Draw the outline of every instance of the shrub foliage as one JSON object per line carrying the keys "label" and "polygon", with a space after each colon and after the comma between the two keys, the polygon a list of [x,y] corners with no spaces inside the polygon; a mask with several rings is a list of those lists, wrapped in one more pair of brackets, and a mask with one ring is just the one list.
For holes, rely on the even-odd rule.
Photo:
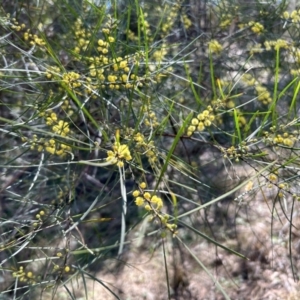
{"label": "shrub foliage", "polygon": [[[139,1],[117,2],[52,0],[48,1],[4,1],[1,10],[0,42],[2,66],[0,70],[1,199],[0,266],[4,280],[1,286],[3,296],[26,299],[30,296],[42,297],[49,292],[54,296],[59,285],[63,285],[71,298],[76,298],[68,288],[68,281],[89,277],[105,285],[90,273],[106,259],[130,251],[130,246],[142,225],[144,241],[159,239],[163,242],[175,239],[189,251],[201,267],[206,268],[192,253],[188,236],[195,240],[204,239],[237,255],[243,256],[224,244],[207,217],[217,203],[226,200],[237,205],[247,205],[245,198],[265,197],[269,192],[270,215],[279,204],[292,228],[294,211],[300,196],[297,182],[299,170],[299,136],[300,10],[287,10],[287,3],[273,1],[257,2],[251,7],[238,0],[212,2],[207,6],[205,1]],[[224,296],[229,297],[213,275],[209,273]],[[199,222],[214,231],[196,229]]]}

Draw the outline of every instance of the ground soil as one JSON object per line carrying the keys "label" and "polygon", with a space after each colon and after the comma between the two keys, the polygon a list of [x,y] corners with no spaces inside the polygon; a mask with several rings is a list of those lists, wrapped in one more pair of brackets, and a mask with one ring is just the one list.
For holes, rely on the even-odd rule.
{"label": "ground soil", "polygon": [[[192,254],[181,244],[177,243],[173,237],[164,238],[164,244],[158,239],[150,241],[145,240],[139,243],[134,243],[126,249],[121,262],[117,260],[108,260],[101,270],[93,274],[123,300],[163,300],[168,299],[166,272],[163,253],[166,253],[171,299],[198,299],[217,300],[226,299],[215,281],[219,283],[230,299],[274,300],[285,299],[293,300],[300,299],[300,287],[298,279],[300,240],[298,230],[300,226],[298,202],[294,203],[293,211],[291,215],[292,199],[287,198],[279,200],[276,196],[276,190],[266,186],[254,194],[250,194],[236,201],[227,201],[221,204],[216,204],[215,209],[210,211],[207,215],[216,239],[224,245],[244,255],[248,259],[242,258],[216,246],[202,238],[192,235],[185,228],[180,228],[178,235],[189,248]],[[93,280],[87,280],[88,299],[94,300],[105,299],[117,299],[105,287]],[[86,299],[82,281],[73,281],[71,287],[75,292],[77,299]],[[196,261],[193,255],[208,269],[213,278],[213,280]],[[208,229],[201,225],[199,220],[199,230],[211,236]],[[57,295],[59,300],[65,292],[59,289]],[[228,222],[220,221],[225,215]],[[289,221],[292,215],[292,228]]]}

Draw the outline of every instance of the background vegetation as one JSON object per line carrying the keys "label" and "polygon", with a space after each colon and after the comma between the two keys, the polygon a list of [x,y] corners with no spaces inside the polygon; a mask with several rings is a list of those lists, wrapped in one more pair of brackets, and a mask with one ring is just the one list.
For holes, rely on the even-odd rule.
{"label": "background vegetation", "polygon": [[[126,264],[126,258],[137,245],[151,256],[158,252],[162,253],[160,271],[164,273],[163,292],[154,292],[156,299],[210,299],[208,292],[201,295],[189,288],[184,276],[204,271],[215,287],[212,297],[219,299],[238,299],[231,289],[232,282],[236,291],[249,276],[248,261],[256,261],[268,265],[277,260],[275,254],[270,257],[261,251],[263,244],[283,246],[288,263],[289,277],[297,281],[298,236],[299,164],[300,10],[283,1],[229,1],[109,1],[41,0],[37,1],[3,1],[0,16],[1,67],[0,72],[0,103],[1,233],[0,237],[1,299],[79,299],[75,285],[82,282],[82,299],[92,299],[87,280],[102,286],[116,299],[125,299],[116,288],[100,279],[97,273],[113,260],[113,271],[121,272]],[[259,241],[254,252],[249,252],[246,246],[252,243],[251,232],[243,230],[257,218],[268,224],[268,243],[262,233],[252,231]],[[218,274],[218,268],[226,269],[225,253],[236,259],[244,268]],[[207,265],[196,245],[205,245],[213,264]],[[185,271],[184,257],[192,259],[193,271]],[[263,208],[268,212],[258,215]]]}

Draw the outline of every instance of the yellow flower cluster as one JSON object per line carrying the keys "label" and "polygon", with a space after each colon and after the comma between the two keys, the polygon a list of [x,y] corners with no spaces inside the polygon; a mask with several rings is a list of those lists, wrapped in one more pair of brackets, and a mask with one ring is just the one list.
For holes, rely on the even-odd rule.
{"label": "yellow flower cluster", "polygon": [[[180,9],[180,5],[179,3],[175,3],[174,5],[167,7],[169,14],[167,14],[166,18],[162,26],[162,31],[165,35],[169,33],[170,29],[173,28],[175,22],[177,18],[178,13]],[[179,2],[178,0],[177,2]]]}
{"label": "yellow flower cluster", "polygon": [[232,19],[228,18],[225,19],[225,17],[220,23],[220,28],[225,29],[232,23]]}
{"label": "yellow flower cluster", "polygon": [[280,125],[280,132],[284,133],[278,133],[278,129],[274,126],[270,127],[270,132],[265,130],[264,135],[264,139],[265,143],[273,145],[284,145],[284,146],[292,148],[294,146],[298,139],[297,137],[299,133],[298,132],[297,130],[293,131],[292,133],[288,133],[287,131],[283,132],[283,130],[287,125],[286,126],[282,125]]}
{"label": "yellow flower cluster", "polygon": [[[21,30],[26,28],[26,25],[24,24],[19,24],[19,22],[14,18],[12,18],[11,21],[12,22],[11,29],[12,29],[16,31],[21,31]],[[4,20],[7,21],[9,20]]]}
{"label": "yellow flower cluster", "polygon": [[252,21],[251,20],[248,24],[251,28],[252,32],[257,33],[255,34],[260,34],[264,31],[264,27],[261,23]]}
{"label": "yellow flower cluster", "polygon": [[[295,47],[293,47],[291,46],[289,50],[290,50],[291,57],[294,63],[293,65],[298,66],[300,65],[300,49]],[[293,76],[300,76],[300,68],[294,68],[296,69],[291,68],[290,70],[290,74]]]}
{"label": "yellow flower cluster", "polygon": [[53,139],[49,139],[51,140],[45,142],[43,146],[39,146],[41,147],[37,149],[40,150],[44,148],[46,151],[53,155],[64,156],[67,152],[71,152],[71,147],[67,145]]}
{"label": "yellow flower cluster", "polygon": [[[183,12],[182,1],[178,0],[163,6],[155,6],[155,13],[161,16],[162,21],[160,36],[162,39],[166,37],[174,27],[174,25],[180,13],[181,20],[185,29],[189,29],[192,25],[192,21],[184,11]],[[154,33],[151,29],[150,25],[148,21],[148,13],[144,12],[145,13],[139,15],[138,20],[139,25],[142,32],[146,34],[148,42],[152,42],[153,40]],[[127,32],[127,37],[131,40],[138,40],[138,37],[130,28]],[[157,28],[154,29],[157,30]]]}
{"label": "yellow flower cluster", "polygon": [[190,18],[184,13],[182,17],[183,24],[185,29],[187,29],[191,27],[192,26],[192,22]]}
{"label": "yellow flower cluster", "polygon": [[299,64],[300,64],[300,49],[298,48],[291,47],[291,52],[293,56],[296,63]]}
{"label": "yellow flower cluster", "polygon": [[[33,150],[37,147],[39,147],[36,149],[40,150],[39,146],[40,147],[39,143],[40,145],[40,142],[36,134],[35,134],[33,135],[31,140],[29,140],[25,137],[22,138],[22,141],[25,142],[29,142],[30,144],[30,149]],[[41,149],[42,151],[42,148]]]}
{"label": "yellow flower cluster", "polygon": [[132,192],[133,197],[135,198],[135,202],[137,206],[142,207],[147,211],[152,213],[153,217],[159,219],[162,225],[169,230],[174,234],[178,233],[176,231],[177,225],[168,223],[169,219],[169,216],[160,212],[163,206],[163,202],[161,198],[156,195],[146,191],[145,190],[147,186],[145,182],[143,182],[139,184],[139,189],[136,190]]}
{"label": "yellow flower cluster", "polygon": [[274,173],[278,173],[279,172],[274,172],[272,173],[270,173],[269,177],[268,177],[270,181],[275,182],[278,180],[278,176]]}
{"label": "yellow flower cluster", "polygon": [[[33,135],[33,137],[30,143],[30,149],[32,150],[37,149],[35,150],[41,151],[45,150],[49,153],[53,155],[57,155],[63,158],[67,153],[71,153],[71,147],[68,145],[60,141],[56,138],[52,138],[46,141],[44,138],[38,138],[37,135]],[[40,116],[44,117],[46,124],[50,127],[52,132],[59,136],[63,137],[67,137],[70,132],[69,123],[63,120],[59,120],[56,113],[50,111],[45,113],[41,113]]]}
{"label": "yellow flower cluster", "polygon": [[[36,34],[34,34],[30,33],[30,29],[28,29],[23,35],[23,37],[25,41],[29,41],[30,45],[37,45],[41,47],[45,46],[46,45],[45,41]],[[22,27],[23,28],[26,26]]]}
{"label": "yellow flower cluster", "polygon": [[14,278],[18,278],[19,281],[28,284],[35,284],[35,277],[33,273],[29,271],[30,272],[25,272],[23,266],[20,266],[18,271],[13,272],[12,275]]}
{"label": "yellow flower cluster", "polygon": [[242,80],[247,86],[255,86],[257,83],[256,79],[250,74],[249,73],[245,73],[244,75],[243,73]]}
{"label": "yellow flower cluster", "polygon": [[149,127],[156,127],[160,124],[159,123],[157,119],[156,113],[154,111],[150,110],[148,110],[149,108],[148,106],[147,109],[143,108],[142,110],[143,110],[146,116],[144,120],[144,124]]}
{"label": "yellow flower cluster", "polygon": [[173,71],[173,67],[171,66],[170,66],[166,68],[161,68],[161,62],[163,61],[170,50],[170,48],[166,43],[162,43],[159,47],[158,49],[151,53],[150,59],[158,63],[153,63],[149,64],[149,69],[154,75],[155,76],[151,78],[153,83],[161,82],[161,79],[169,75],[169,73]]}
{"label": "yellow flower cluster", "polygon": [[149,22],[147,20],[148,14],[146,13],[142,14],[144,15],[140,14],[138,20],[138,21],[140,25],[142,32],[145,33],[150,40],[150,41],[152,40],[151,37],[152,33],[151,31]]}
{"label": "yellow flower cluster", "polygon": [[247,124],[247,120],[246,119],[243,115],[243,114],[240,109],[237,108],[236,110],[238,121],[239,127],[242,127],[246,125]]}
{"label": "yellow flower cluster", "polygon": [[286,132],[282,134],[284,135],[277,134],[272,140],[273,144],[280,144],[284,145],[288,147],[293,147],[297,139],[293,134],[290,134]]}
{"label": "yellow flower cluster", "polygon": [[150,164],[157,162],[158,159],[157,150],[154,144],[154,141],[149,141],[145,140],[144,134],[138,133],[134,135],[134,140],[136,141],[137,149],[146,155],[148,159]]}
{"label": "yellow flower cluster", "polygon": [[212,107],[210,106],[208,106],[206,110],[205,110],[201,113],[197,115],[197,117],[192,119],[191,121],[191,125],[188,127],[187,132],[187,136],[191,136],[195,131],[199,131],[200,132],[205,130],[205,128],[211,126],[213,120],[214,121],[215,120],[215,116],[214,116]]}
{"label": "yellow flower cluster", "polygon": [[238,162],[241,157],[245,157],[249,155],[249,147],[245,144],[247,143],[242,143],[239,147],[235,148],[237,147],[232,146],[226,149],[227,148],[223,148],[219,149],[223,152],[224,158],[235,159],[236,162]]}
{"label": "yellow flower cluster", "polygon": [[49,79],[53,78],[54,77],[58,77],[61,72],[60,68],[56,66],[49,66],[47,70],[46,71],[45,76]]}
{"label": "yellow flower cluster", "polygon": [[[43,220],[41,219],[45,216],[45,212],[46,211],[42,210],[38,212],[35,217],[36,217],[37,221],[38,220],[41,224]],[[38,223],[33,223],[34,226],[38,226]]]}
{"label": "yellow flower cluster", "polygon": [[75,23],[74,25],[75,29],[74,27],[75,38],[77,42],[77,45],[74,50],[75,53],[79,53],[86,50],[90,42],[91,32],[90,32],[86,29],[83,27],[83,23],[81,19],[79,18],[78,18]]}
{"label": "yellow flower cluster", "polygon": [[[115,72],[121,70],[127,73],[128,75],[128,73],[130,70],[130,68],[128,66],[128,57],[123,57],[125,58],[120,57],[116,57],[118,58],[113,59],[114,63],[113,66],[112,66]],[[126,78],[125,83],[127,79],[127,78]],[[127,75],[125,76],[127,77]]]}
{"label": "yellow flower cluster", "polygon": [[[31,33],[29,28],[24,32],[23,36],[24,40],[30,42],[28,43],[32,46],[36,45],[42,47],[44,47],[46,44],[43,38],[41,38],[36,34]],[[11,29],[12,29],[19,32],[20,31],[25,29],[27,25],[23,24],[19,24],[17,20],[14,18],[10,21],[12,21]]]}
{"label": "yellow flower cluster", "polygon": [[296,10],[295,10],[290,13],[287,11],[284,12],[282,16],[283,16],[283,18],[287,20],[292,22],[293,23],[300,23],[300,9]]}
{"label": "yellow flower cluster", "polygon": [[211,40],[208,44],[208,48],[210,53],[220,54],[222,52],[223,48],[221,44],[216,40]]}
{"label": "yellow flower cluster", "polygon": [[266,87],[265,87],[256,80],[251,74],[247,73],[242,76],[242,81],[248,86],[254,86],[255,89],[258,95],[257,99],[265,105],[267,105],[272,102],[272,98],[270,93],[267,89]]}
{"label": "yellow flower cluster", "polygon": [[78,80],[80,79],[80,74],[72,71],[64,74],[63,75],[63,82],[67,84],[70,88],[77,88],[81,86],[81,84]]}
{"label": "yellow flower cluster", "polygon": [[300,77],[300,69],[291,69],[290,72],[291,75],[293,76]]}
{"label": "yellow flower cluster", "polygon": [[273,46],[275,50],[279,50],[281,48],[285,49],[289,49],[290,47],[289,43],[285,40],[281,39],[278,39],[274,41],[265,41],[264,44],[266,50],[271,50]]}
{"label": "yellow flower cluster", "polygon": [[164,42],[161,47],[157,50],[153,52],[152,56],[151,56],[155,61],[160,62],[162,61],[168,52],[167,50],[167,46]]}
{"label": "yellow flower cluster", "polygon": [[300,197],[295,194],[291,193],[290,186],[287,182],[282,182],[277,185],[278,189],[278,197],[282,198],[285,197],[286,193],[290,194],[291,195],[292,194],[292,195],[292,197],[298,201],[300,201]]}
{"label": "yellow flower cluster", "polygon": [[272,98],[270,93],[267,89],[266,87],[262,86],[262,85],[257,83],[257,86],[256,84],[255,89],[258,95],[258,100],[262,102],[265,105],[267,105],[272,102]]}
{"label": "yellow flower cluster", "polygon": [[[99,53],[106,54],[109,52],[109,43],[104,41],[101,39],[98,40],[98,45],[97,49]],[[114,41],[114,38],[112,37],[108,37],[109,40],[111,38],[112,41]]]}
{"label": "yellow flower cluster", "polygon": [[61,109],[66,113],[68,117],[72,116],[74,112],[71,105],[70,104],[69,100],[64,100],[64,101],[61,106]]}
{"label": "yellow flower cluster", "polygon": [[77,43],[77,45],[74,50],[75,53],[82,54],[83,59],[87,60],[89,67],[89,73],[90,77],[86,77],[84,84],[86,93],[91,94],[93,90],[97,90],[100,84],[101,88],[106,89],[107,87],[111,90],[119,90],[120,88],[131,89],[139,86],[143,86],[143,82],[147,81],[144,76],[140,77],[134,74],[133,75],[133,70],[138,71],[134,67],[139,66],[139,64],[143,59],[141,52],[137,52],[131,55],[120,56],[116,56],[116,50],[114,45],[115,41],[115,29],[118,23],[108,15],[108,20],[102,29],[103,37],[98,39],[97,42],[96,48],[98,52],[97,55],[86,57],[86,47],[91,47],[90,35],[84,27],[83,29],[83,23],[81,19],[77,19],[75,27],[75,36]]}
{"label": "yellow flower cluster", "polygon": [[[180,12],[181,20],[186,30],[192,25],[192,21],[190,19],[187,14],[182,11],[182,5],[181,1],[177,1],[173,4],[166,4],[163,10],[161,6],[154,7],[158,15],[160,14],[163,20],[160,35],[162,39],[168,35],[172,29],[177,18]],[[151,63],[147,66],[153,75],[150,81],[153,83],[161,82],[162,78],[167,76],[174,70],[171,66],[161,69],[160,64]],[[151,29],[147,20],[149,14],[145,13],[143,15],[139,15],[138,21],[140,25],[141,31],[146,34],[148,42],[152,42],[155,35]],[[149,59],[159,63],[163,60],[168,52],[170,52],[170,46],[167,47],[166,43],[162,43],[159,48],[149,54]],[[145,78],[140,78],[143,80],[135,80],[135,84],[128,83],[128,78],[134,80],[131,76],[123,75],[123,78],[126,78],[126,88],[130,88],[133,86],[142,86],[142,81],[145,81]],[[139,37],[135,35],[135,33],[129,29],[127,32],[128,39],[138,41]]]}
{"label": "yellow flower cluster", "polygon": [[62,120],[58,120],[57,114],[53,112],[50,112],[46,118],[45,117],[47,126],[52,126],[52,131],[57,134],[63,137],[65,137],[70,133],[69,124],[66,122]]}
{"label": "yellow flower cluster", "polygon": [[132,41],[136,41],[138,40],[138,36],[136,35],[135,34],[132,30],[128,29],[126,33],[127,34],[127,38]]}
{"label": "yellow flower cluster", "polygon": [[[65,274],[66,275],[67,273],[74,272],[74,268],[73,270],[69,265],[65,265],[61,266],[57,264],[54,264],[53,267],[53,271],[56,272],[60,272]],[[62,257],[62,254],[58,252],[56,256],[60,258]]]}
{"label": "yellow flower cluster", "polygon": [[163,206],[163,202],[161,198],[155,195],[151,195],[149,192],[145,192],[144,189],[146,188],[146,184],[147,183],[143,182],[139,185],[139,190],[135,190],[132,194],[135,199],[135,202],[137,206],[143,206],[147,211],[151,211],[155,210],[156,211],[160,211]]}
{"label": "yellow flower cluster", "polygon": [[[211,13],[213,13],[212,17],[210,22],[219,28],[219,27],[224,30],[225,29],[229,27],[232,23],[236,23],[239,7],[237,6],[231,5],[227,7],[226,5],[220,5],[220,2],[219,4],[215,6],[213,10],[211,10]],[[215,17],[218,16],[217,18]]]}
{"label": "yellow flower cluster", "polygon": [[128,146],[123,144],[123,145],[118,142],[120,141],[116,141],[113,146],[113,151],[108,151],[106,161],[110,162],[112,164],[117,164],[117,166],[122,167],[124,166],[124,161],[128,161],[132,160],[132,157],[129,149]]}
{"label": "yellow flower cluster", "polygon": [[262,44],[258,43],[257,43],[248,50],[250,50],[250,54],[252,55],[256,53],[261,53],[265,50],[262,48]]}

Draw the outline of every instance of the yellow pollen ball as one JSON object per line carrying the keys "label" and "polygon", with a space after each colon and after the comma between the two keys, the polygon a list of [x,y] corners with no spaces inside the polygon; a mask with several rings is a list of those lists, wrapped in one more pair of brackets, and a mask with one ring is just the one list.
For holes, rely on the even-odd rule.
{"label": "yellow pollen ball", "polygon": [[145,192],[143,195],[145,199],[150,200],[151,196],[152,195],[148,192]]}
{"label": "yellow pollen ball", "polygon": [[137,197],[135,201],[136,205],[139,206],[143,205],[144,203],[144,199],[141,197]]}
{"label": "yellow pollen ball", "polygon": [[68,266],[67,265],[64,269],[67,274],[70,270],[70,267]]}
{"label": "yellow pollen ball", "polygon": [[136,190],[131,194],[135,197],[136,197],[140,195],[140,191]]}
{"label": "yellow pollen ball", "polygon": [[145,189],[147,186],[145,182],[141,182],[143,183],[140,183],[139,187],[140,185],[140,188]]}

